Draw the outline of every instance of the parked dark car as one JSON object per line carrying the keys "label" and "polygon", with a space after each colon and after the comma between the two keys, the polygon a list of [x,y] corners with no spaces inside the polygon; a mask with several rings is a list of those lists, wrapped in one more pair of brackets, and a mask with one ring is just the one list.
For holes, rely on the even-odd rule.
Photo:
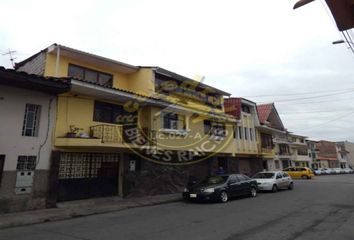
{"label": "parked dark car", "polygon": [[183,192],[183,198],[190,200],[207,200],[214,201],[227,202],[229,198],[244,195],[248,195],[252,197],[256,197],[258,189],[257,181],[252,179],[247,176],[240,174],[226,174],[222,175],[210,176],[198,183],[186,187]]}

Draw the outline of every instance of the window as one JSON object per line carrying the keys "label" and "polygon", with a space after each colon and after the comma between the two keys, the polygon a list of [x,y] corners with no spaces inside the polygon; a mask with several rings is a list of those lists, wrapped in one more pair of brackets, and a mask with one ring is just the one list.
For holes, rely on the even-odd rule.
{"label": "window", "polygon": [[238,133],[239,139],[242,139],[242,134],[243,136],[242,131],[242,127],[239,126],[238,129]]}
{"label": "window", "polygon": [[267,134],[261,133],[261,144],[262,148],[271,149],[273,148],[273,143],[272,136]]}
{"label": "window", "polygon": [[290,151],[288,145],[283,144],[279,144],[279,155],[289,155],[290,153]]}
{"label": "window", "polygon": [[124,110],[123,106],[104,102],[95,101],[93,121],[100,122],[117,124],[130,123],[136,123],[137,119],[137,113],[135,112],[128,112]]}
{"label": "window", "polygon": [[249,106],[242,104],[241,109],[242,107],[242,112],[251,113],[250,108]]}
{"label": "window", "polygon": [[163,113],[163,128],[166,129],[172,129],[177,130],[178,128],[178,115],[175,113]]}
{"label": "window", "polygon": [[26,156],[20,155],[22,156],[18,156],[18,160],[16,169],[20,171],[31,171],[35,170],[36,165],[36,161],[37,157],[35,156]]}
{"label": "window", "polygon": [[97,83],[104,86],[108,86],[111,87],[112,85],[113,76],[110,74],[97,71],[86,68],[79,66],[71,64],[69,64],[68,72],[68,76],[71,77],[78,79],[83,80],[94,83]]}
{"label": "window", "polygon": [[250,140],[253,141],[254,141],[254,133],[252,128],[249,129],[250,136]]}
{"label": "window", "polygon": [[209,120],[204,120],[204,134],[210,134],[211,130],[211,121]]}
{"label": "window", "polygon": [[204,120],[204,133],[207,134],[214,136],[218,136],[223,137],[226,135],[225,125],[223,123],[215,122],[208,120]]}
{"label": "window", "polygon": [[239,180],[239,181],[243,182],[241,181],[247,181],[251,179],[247,176],[242,174],[238,174],[236,175]]}
{"label": "window", "polygon": [[298,148],[298,154],[300,155],[304,155],[302,156],[308,155],[308,149],[306,148],[300,148],[299,150]]}
{"label": "window", "polygon": [[244,132],[245,140],[248,140],[248,128],[244,127]]}
{"label": "window", "polygon": [[231,184],[238,182],[239,182],[239,179],[234,175],[232,175],[228,178],[230,179],[229,182]]}
{"label": "window", "polygon": [[277,179],[281,179],[283,177],[281,173],[277,173],[276,178]]}
{"label": "window", "polygon": [[40,105],[30,104],[26,104],[24,119],[22,131],[22,136],[38,136],[38,129],[39,125],[40,111],[41,107]]}
{"label": "window", "polygon": [[5,159],[5,155],[0,155],[0,187],[1,185],[2,176],[4,165]]}

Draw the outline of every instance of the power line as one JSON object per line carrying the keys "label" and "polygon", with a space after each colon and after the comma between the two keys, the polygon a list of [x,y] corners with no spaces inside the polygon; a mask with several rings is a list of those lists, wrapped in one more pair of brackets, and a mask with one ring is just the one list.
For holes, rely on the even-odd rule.
{"label": "power line", "polygon": [[347,91],[336,93],[328,94],[316,96],[306,97],[300,98],[286,99],[280,100],[282,99],[278,100],[276,101],[278,102],[283,102],[303,100],[319,98],[338,95],[349,93],[354,91],[353,90],[349,90]]}
{"label": "power line", "polygon": [[280,115],[297,114],[306,114],[321,113],[331,113],[340,112],[349,111],[353,109],[348,109],[344,110],[344,109],[342,110],[336,110],[328,111],[330,110],[322,111],[314,111],[298,112],[287,112],[283,113],[285,112],[280,113]]}
{"label": "power line", "polygon": [[354,88],[345,89],[330,90],[322,91],[316,91],[306,92],[298,93],[280,94],[276,94],[262,95],[244,96],[246,98],[250,97],[255,98],[269,97],[286,96],[306,95],[322,93],[339,92],[343,91],[354,90]]}
{"label": "power line", "polygon": [[[296,103],[296,105],[309,104],[315,104],[319,103],[332,102],[342,101],[354,99],[353,97],[349,98],[337,99],[333,100],[319,101],[305,102],[295,103],[289,103],[295,105]],[[279,104],[290,104],[286,102],[285,102],[279,102]]]}
{"label": "power line", "polygon": [[316,128],[327,124],[335,121],[349,116],[354,113],[354,111],[352,111],[348,113],[335,118],[330,120],[314,126],[309,128],[307,128],[307,130],[310,129]]}

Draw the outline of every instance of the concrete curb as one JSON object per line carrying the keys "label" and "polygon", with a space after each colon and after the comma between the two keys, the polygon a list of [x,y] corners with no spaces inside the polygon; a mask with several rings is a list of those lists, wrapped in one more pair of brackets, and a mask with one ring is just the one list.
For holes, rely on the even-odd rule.
{"label": "concrete curb", "polygon": [[157,197],[138,198],[126,200],[113,204],[90,205],[81,207],[76,206],[65,208],[56,208],[30,211],[13,213],[4,214],[0,215],[0,229],[4,229],[47,222],[51,222],[70,219],[80,217],[90,216],[91,215],[102,214],[120,211],[132,208],[134,208],[164,204],[181,201],[183,199],[179,193],[178,195],[164,195]]}

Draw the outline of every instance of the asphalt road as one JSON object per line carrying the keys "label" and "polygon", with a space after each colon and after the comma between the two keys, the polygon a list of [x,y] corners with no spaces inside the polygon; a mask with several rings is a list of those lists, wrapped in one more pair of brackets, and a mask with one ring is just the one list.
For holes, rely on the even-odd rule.
{"label": "asphalt road", "polygon": [[274,240],[279,239],[283,240],[302,239],[328,239],[333,240],[354,239],[354,174],[349,175],[321,176],[311,180],[297,180],[293,191],[286,190],[275,193],[261,193],[255,198],[240,198],[232,200],[225,204],[207,204],[178,202],[150,207],[136,208],[114,213],[97,215],[69,220],[8,229],[0,231],[0,240],[7,240],[15,239],[20,240],[69,240],[80,239],[91,240],[98,239],[107,240],[112,239],[116,240],[151,239],[155,240],[164,239],[191,239],[196,240],[201,239],[232,240],[249,239]]}

